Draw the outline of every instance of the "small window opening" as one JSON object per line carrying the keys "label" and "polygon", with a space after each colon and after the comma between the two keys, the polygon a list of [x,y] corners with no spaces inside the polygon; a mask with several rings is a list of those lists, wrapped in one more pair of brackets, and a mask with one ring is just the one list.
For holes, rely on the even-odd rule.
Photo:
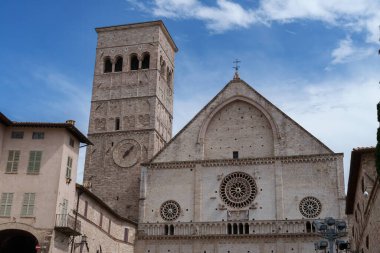
{"label": "small window opening", "polygon": [[121,119],[117,118],[115,120],[115,130],[120,130],[120,120]]}
{"label": "small window opening", "polygon": [[116,60],[115,67],[115,72],[120,72],[122,71],[123,63],[123,59],[122,57],[118,57]]}
{"label": "small window opening", "polygon": [[232,234],[232,228],[231,224],[228,224],[227,227],[227,232],[228,234]]}
{"label": "small window opening", "polygon": [[170,226],[166,225],[164,227],[164,233],[165,235],[169,235],[169,227]]}
{"label": "small window opening", "polygon": [[242,223],[239,223],[239,234],[244,234],[244,228]]}
{"label": "small window opening", "polygon": [[76,146],[75,145],[75,142],[73,138],[70,137],[69,141],[69,145],[72,147]]}
{"label": "small window opening", "polygon": [[234,223],[233,226],[233,234],[237,234],[238,232],[238,227],[236,223]]}
{"label": "small window opening", "polygon": [[150,56],[148,53],[144,55],[142,62],[142,69],[149,69],[150,65]]}
{"label": "small window opening", "polygon": [[239,152],[237,151],[233,151],[233,159],[238,159],[239,157]]}
{"label": "small window opening", "polygon": [[247,223],[245,223],[245,234],[249,234],[249,224]]}
{"label": "small window opening", "polygon": [[104,61],[104,73],[108,73],[112,72],[112,63],[110,58],[108,56]]}
{"label": "small window opening", "polygon": [[130,63],[131,61],[130,69],[133,70],[138,70],[139,65],[139,61],[137,57],[137,55],[132,55],[131,58]]}
{"label": "small window opening", "polygon": [[175,226],[171,225],[169,227],[169,235],[174,235],[174,227]]}
{"label": "small window opening", "polygon": [[312,227],[311,228],[311,224],[308,220],[306,223],[306,231],[307,233],[311,233]]}

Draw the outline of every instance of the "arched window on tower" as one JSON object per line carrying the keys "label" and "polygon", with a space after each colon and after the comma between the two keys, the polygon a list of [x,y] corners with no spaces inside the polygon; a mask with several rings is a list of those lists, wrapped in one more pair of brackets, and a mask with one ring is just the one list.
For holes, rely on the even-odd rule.
{"label": "arched window on tower", "polygon": [[150,65],[150,54],[148,53],[144,53],[142,63],[142,69],[149,69]]}
{"label": "arched window on tower", "polygon": [[172,70],[168,70],[167,77],[167,82],[170,87],[172,83]]}
{"label": "arched window on tower", "polygon": [[116,59],[115,68],[115,72],[120,72],[122,71],[123,63],[123,58],[120,56],[119,55]]}
{"label": "arched window on tower", "polygon": [[110,57],[106,57],[104,60],[104,73],[108,73],[112,72],[112,63]]}
{"label": "arched window on tower", "polygon": [[139,66],[139,62],[138,58],[136,54],[132,54],[130,58],[130,70],[138,70]]}
{"label": "arched window on tower", "polygon": [[161,70],[160,68],[161,74],[162,76],[166,76],[165,75],[166,62],[164,60],[161,64]]}

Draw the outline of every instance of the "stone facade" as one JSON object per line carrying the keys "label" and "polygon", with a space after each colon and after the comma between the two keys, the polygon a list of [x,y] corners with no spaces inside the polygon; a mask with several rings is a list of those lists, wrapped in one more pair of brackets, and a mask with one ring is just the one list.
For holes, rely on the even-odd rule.
{"label": "stone facade", "polygon": [[[87,149],[85,172],[85,184],[90,187],[91,191],[108,204],[120,215],[138,221],[135,250],[139,253],[184,252],[222,253],[243,252],[299,253],[314,251],[314,241],[319,239],[312,224],[313,220],[329,216],[339,219],[345,219],[345,204],[343,166],[343,154],[332,151],[241,79],[237,74],[175,137],[171,139],[172,117],[174,53],[178,50],[161,21],[97,28],[98,39],[89,129],[89,137],[95,145]],[[146,66],[146,54],[150,57],[150,65]]]}
{"label": "stone facade", "polygon": [[[312,225],[313,220],[326,217],[345,218],[344,208],[345,202],[343,175],[343,154],[333,152],[318,140],[239,78],[235,78],[200,111],[149,163],[144,164],[142,175],[139,230],[136,252],[224,252],[273,252],[277,253],[308,252],[314,249],[314,242],[319,240]],[[168,201],[176,204],[170,208],[164,209]],[[179,213],[174,217],[169,213],[174,211]],[[246,192],[253,192],[251,198]]]}
{"label": "stone facade", "polygon": [[379,251],[380,238],[377,233],[380,229],[380,188],[379,183],[380,179],[376,172],[375,163],[375,148],[359,148],[353,150],[351,154],[351,161],[350,172],[347,196],[346,212],[348,216],[350,227],[350,236],[351,248],[353,252],[368,253],[375,253]]}
{"label": "stone facade", "polygon": [[85,166],[84,181],[92,186],[92,191],[100,197],[115,210],[120,214],[134,220],[138,219],[140,162],[146,162],[151,158],[170,140],[172,132],[173,98],[174,53],[178,50],[162,22],[158,21],[96,29],[98,38],[89,127],[89,139],[95,144],[87,149]]}

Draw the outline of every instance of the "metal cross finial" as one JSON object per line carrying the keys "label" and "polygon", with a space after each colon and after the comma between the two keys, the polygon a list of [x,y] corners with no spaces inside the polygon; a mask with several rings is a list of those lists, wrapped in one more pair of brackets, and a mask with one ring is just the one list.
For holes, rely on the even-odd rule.
{"label": "metal cross finial", "polygon": [[232,62],[236,65],[233,67],[235,69],[234,78],[235,79],[240,79],[238,72],[239,68],[240,68],[239,64],[241,61],[237,59],[234,59],[236,60]]}

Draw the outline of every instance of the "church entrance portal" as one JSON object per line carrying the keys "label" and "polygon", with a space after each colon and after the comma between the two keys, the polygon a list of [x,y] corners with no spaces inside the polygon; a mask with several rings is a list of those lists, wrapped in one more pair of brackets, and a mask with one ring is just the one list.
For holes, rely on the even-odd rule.
{"label": "church entrance portal", "polygon": [[21,230],[11,229],[6,230],[0,231],[0,252],[3,253],[13,253],[17,252],[22,253],[36,253],[36,245],[38,245],[38,240],[31,233]]}

